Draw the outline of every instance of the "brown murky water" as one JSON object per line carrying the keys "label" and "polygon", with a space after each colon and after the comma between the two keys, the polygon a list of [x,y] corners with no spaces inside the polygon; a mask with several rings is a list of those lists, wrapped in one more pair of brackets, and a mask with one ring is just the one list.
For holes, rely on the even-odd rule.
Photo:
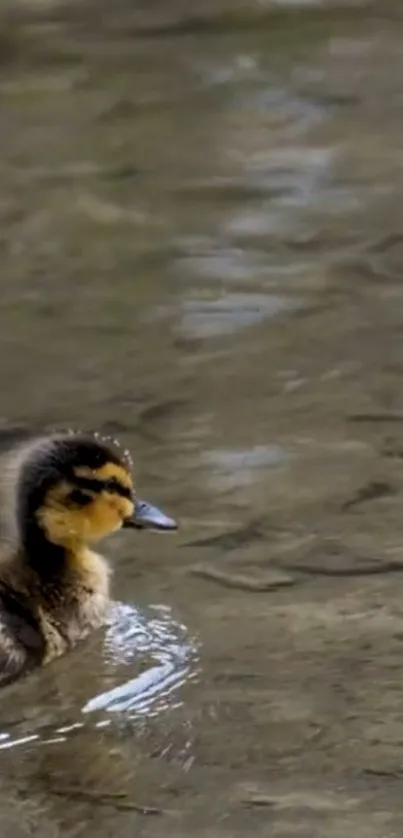
{"label": "brown murky water", "polygon": [[2,836],[233,838],[256,835],[274,838],[401,838],[403,823],[403,463],[403,211],[403,17],[400,3],[342,4],[216,2],[197,3],[197,14],[180,2],[76,7],[68,12],[35,6],[4,29],[0,76],[2,153],[0,162],[1,270],[0,417],[3,428],[95,425],[118,435],[134,454],[140,491],[181,520],[180,533],[170,538],[121,534],[104,546],[115,566],[115,605],[107,631],[43,672],[3,692],[0,698],[0,819]]}

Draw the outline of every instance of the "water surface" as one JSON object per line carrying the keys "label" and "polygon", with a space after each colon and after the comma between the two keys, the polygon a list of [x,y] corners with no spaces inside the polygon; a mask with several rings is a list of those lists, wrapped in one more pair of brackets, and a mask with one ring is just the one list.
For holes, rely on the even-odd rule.
{"label": "water surface", "polygon": [[7,443],[16,428],[95,427],[118,436],[132,450],[139,492],[180,520],[180,532],[167,538],[122,532],[103,546],[114,567],[114,606],[108,627],[71,655],[1,694],[0,824],[3,835],[231,838],[253,835],[287,838],[400,838],[402,827],[402,525],[403,457],[402,118],[403,29],[400,3],[203,2],[193,14],[179,2],[127,5],[21,8],[3,31],[0,191],[1,289],[0,428]]}

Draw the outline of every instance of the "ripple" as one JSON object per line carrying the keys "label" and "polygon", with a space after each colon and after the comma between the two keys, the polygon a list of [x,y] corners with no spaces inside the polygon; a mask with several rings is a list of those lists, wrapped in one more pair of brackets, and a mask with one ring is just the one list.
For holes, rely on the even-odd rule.
{"label": "ripple", "polygon": [[[113,603],[105,638],[104,662],[109,668],[114,665],[119,674],[121,665],[130,668],[135,664],[138,674],[117,684],[109,690],[93,696],[81,708],[77,707],[74,718],[57,718],[44,722],[49,710],[44,704],[37,723],[22,719],[9,730],[0,731],[0,750],[29,745],[39,746],[61,743],[84,730],[104,728],[111,724],[113,714],[123,721],[138,721],[152,719],[182,707],[179,691],[187,682],[196,678],[199,672],[198,642],[190,636],[186,627],[173,619],[169,608],[163,605],[154,605],[143,611],[126,604]],[[102,681],[102,670],[98,678]]]}
{"label": "ripple", "polygon": [[135,659],[137,663],[151,658],[152,665],[134,678],[92,698],[83,708],[84,714],[96,711],[119,712],[141,715],[154,716],[168,709],[173,702],[177,705],[176,693],[188,680],[196,677],[198,670],[197,644],[189,638],[185,626],[175,622],[166,606],[152,606],[150,618],[128,605],[115,604],[106,637],[106,650],[110,660],[117,664],[128,664]]}
{"label": "ripple", "polygon": [[259,469],[283,467],[287,461],[287,455],[281,446],[273,445],[258,445],[252,448],[243,450],[231,450],[215,449],[204,453],[202,459],[203,465],[209,470],[210,481],[216,489],[230,489],[248,485],[256,481],[256,471]]}
{"label": "ripple", "polygon": [[267,274],[267,258],[264,252],[247,252],[240,248],[223,246],[220,242],[211,245],[200,242],[197,249],[190,241],[189,246],[190,252],[177,261],[182,273],[194,275],[196,279],[219,280],[226,276],[231,282],[238,281],[244,282],[253,279],[264,278]]}
{"label": "ripple", "polygon": [[240,329],[252,326],[285,312],[296,309],[296,302],[280,295],[251,293],[237,293],[233,292],[212,300],[187,300],[183,302],[180,330],[183,336],[196,339],[213,337],[232,333]]}
{"label": "ripple", "polygon": [[199,59],[193,60],[191,66],[193,71],[199,75],[203,88],[213,88],[219,86],[228,85],[248,81],[261,81],[265,78],[264,74],[260,68],[258,60],[255,55],[241,54],[231,56],[228,60],[215,60],[210,57],[208,61],[203,61]]}

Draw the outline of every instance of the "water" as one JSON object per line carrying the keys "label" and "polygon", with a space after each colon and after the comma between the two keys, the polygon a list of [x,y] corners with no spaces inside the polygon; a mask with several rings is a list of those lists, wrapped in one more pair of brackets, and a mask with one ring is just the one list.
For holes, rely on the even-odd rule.
{"label": "water", "polygon": [[138,492],[180,521],[180,531],[168,537],[122,531],[102,546],[114,569],[112,614],[108,626],[68,656],[0,694],[0,832],[5,835],[196,838],[278,838],[401,838],[402,532],[402,197],[401,136],[402,20],[400,3],[205,1],[192,10],[177,1],[105,5],[99,1],[61,8],[45,3],[18,7],[2,31],[0,205],[1,286],[0,447],[28,428],[94,427],[118,437],[132,453]]}
{"label": "water", "polygon": [[[82,714],[88,716],[89,720],[81,720],[78,714],[76,720],[52,725],[48,724],[21,737],[6,731],[0,734],[0,751],[30,742],[41,743],[63,742],[74,731],[81,730],[84,726],[104,728],[111,724],[110,714],[118,714],[127,723],[132,720],[133,726],[144,718],[149,719],[168,713],[173,708],[183,706],[177,694],[183,684],[197,677],[199,669],[198,644],[194,638],[189,637],[185,626],[180,625],[173,620],[168,606],[150,606],[146,614],[126,604],[116,603],[112,607],[105,634],[102,655],[106,668],[117,671],[116,681],[119,681],[119,671],[124,672],[125,680],[112,688],[89,699],[81,709]],[[131,664],[135,671],[142,669],[139,674],[128,680]],[[96,721],[91,720],[96,712]]]}
{"label": "water", "polygon": [[170,618],[168,607],[154,606],[155,615],[148,620],[128,606],[119,605],[115,610],[106,634],[107,655],[112,661],[126,664],[134,660],[137,664],[143,654],[152,658],[152,666],[131,681],[115,687],[112,691],[95,697],[88,702],[83,709],[84,714],[97,710],[149,717],[169,709],[170,699],[180,686],[195,675],[197,671],[197,645],[186,637],[186,628],[175,624]]}

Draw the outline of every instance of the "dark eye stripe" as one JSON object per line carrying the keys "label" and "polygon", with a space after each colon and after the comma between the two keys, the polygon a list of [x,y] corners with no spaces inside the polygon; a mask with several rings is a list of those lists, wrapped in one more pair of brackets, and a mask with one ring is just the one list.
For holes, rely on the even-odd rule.
{"label": "dark eye stripe", "polygon": [[94,500],[93,495],[85,493],[85,492],[79,489],[73,489],[68,496],[68,501],[77,506],[86,506]]}
{"label": "dark eye stripe", "polygon": [[101,480],[94,478],[79,477],[75,475],[74,481],[77,486],[81,488],[96,492],[106,491],[117,494],[130,500],[132,499],[132,492],[130,488],[124,486],[115,479]]}

